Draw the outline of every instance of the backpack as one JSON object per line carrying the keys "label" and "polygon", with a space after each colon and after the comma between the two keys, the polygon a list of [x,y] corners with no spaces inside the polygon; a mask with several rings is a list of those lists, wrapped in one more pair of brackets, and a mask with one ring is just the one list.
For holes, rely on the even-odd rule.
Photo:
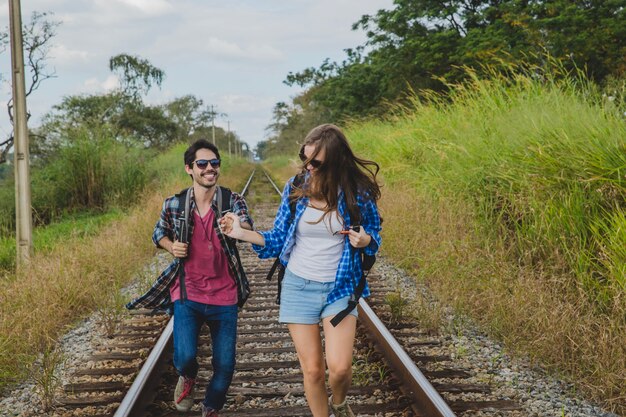
{"label": "backpack", "polygon": [[[235,240],[223,234],[226,253],[231,259],[236,269],[233,273],[237,288],[238,302],[239,308],[244,305],[250,294],[250,289],[247,277],[241,263],[240,257]],[[189,243],[189,227],[190,205],[191,195],[190,188],[181,191],[178,195],[179,207],[185,207],[178,222],[178,231],[177,229],[178,240],[183,243]],[[232,191],[226,187],[217,186],[217,202],[218,210],[217,219],[218,223],[222,214],[232,210],[231,201]],[[181,300],[184,302],[187,298],[184,273],[183,261],[181,259],[181,271],[179,276],[181,295]]]}
{"label": "backpack", "polygon": [[[376,259],[375,255],[366,255],[363,250],[351,247],[352,250],[359,250],[362,261],[362,275],[349,300],[346,308],[340,312],[330,321],[334,328],[356,307],[365,287],[367,275],[373,266]],[[274,273],[278,270],[277,285],[278,289],[277,294],[276,304],[280,304],[281,290],[286,267],[280,261],[278,256],[274,262],[268,273],[267,280],[271,280]],[[289,202],[290,214],[290,221],[293,221],[295,216],[295,208],[297,201],[294,199]],[[304,174],[298,174],[292,182],[292,186],[299,187],[304,181]],[[354,226],[353,229],[358,232],[360,226]]]}

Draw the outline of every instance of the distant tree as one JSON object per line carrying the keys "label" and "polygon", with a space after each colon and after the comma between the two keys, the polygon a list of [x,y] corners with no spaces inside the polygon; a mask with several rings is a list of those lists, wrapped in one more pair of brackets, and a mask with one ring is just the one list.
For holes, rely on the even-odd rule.
{"label": "distant tree", "polygon": [[[56,34],[56,29],[61,23],[58,21],[51,20],[52,13],[46,12],[42,13],[33,11],[30,21],[25,24],[22,29],[25,64],[26,70],[31,78],[27,80],[26,91],[26,97],[29,97],[33,92],[39,88],[42,82],[55,76],[55,71],[47,69],[47,62],[48,56],[51,46],[51,41]],[[8,138],[0,142],[0,164],[7,162],[7,156],[13,145],[14,141],[13,132]],[[8,49],[7,45],[9,40],[8,29],[0,32],[0,53],[4,53]],[[13,102],[11,97],[7,104],[7,109],[10,121],[13,123]],[[30,117],[29,113],[26,117]]]}
{"label": "distant tree", "polygon": [[199,126],[209,126],[214,115],[212,111],[208,106],[204,106],[203,100],[192,95],[187,95],[176,99],[164,105],[165,114],[171,121],[175,123],[178,129],[178,137],[182,139],[190,137]]}
{"label": "distant tree", "polygon": [[321,113],[314,108],[309,96],[310,91],[294,97],[292,106],[282,102],[277,103],[273,110],[273,122],[265,129],[268,134],[268,139],[257,144],[256,151],[259,156],[264,159],[272,155],[287,154],[295,154],[301,145],[305,136],[311,128],[322,123],[327,120]]}
{"label": "distant tree", "polygon": [[171,145],[179,139],[177,136],[178,127],[174,121],[167,117],[162,106],[151,106],[126,104],[122,113],[118,116],[116,123],[125,137],[131,137],[140,142],[143,146],[163,149]]}
{"label": "distant tree", "polygon": [[120,54],[110,58],[109,65],[110,70],[119,77],[120,85],[122,94],[134,100],[138,100],[142,96],[148,93],[153,85],[160,86],[166,74],[160,69],[154,66],[147,60],[139,57],[126,54]]}

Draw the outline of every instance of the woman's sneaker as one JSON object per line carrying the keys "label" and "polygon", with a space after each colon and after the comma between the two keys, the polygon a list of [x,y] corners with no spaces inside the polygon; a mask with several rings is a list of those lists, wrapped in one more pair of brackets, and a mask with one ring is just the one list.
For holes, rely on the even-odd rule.
{"label": "woman's sneaker", "polygon": [[175,406],[178,411],[189,411],[193,405],[193,398],[195,379],[182,376],[180,376],[175,390],[174,397]]}
{"label": "woman's sneaker", "polygon": [[331,395],[330,402],[330,406],[333,413],[335,417],[356,417],[347,402],[347,398],[343,403],[337,405],[333,404],[332,397]]}

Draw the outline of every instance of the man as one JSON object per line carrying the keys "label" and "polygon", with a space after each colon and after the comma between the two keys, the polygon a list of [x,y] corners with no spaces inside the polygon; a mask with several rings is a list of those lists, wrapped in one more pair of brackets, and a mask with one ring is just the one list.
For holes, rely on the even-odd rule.
{"label": "man", "polygon": [[[159,220],[156,225],[152,238],[157,247],[165,249],[176,258],[159,277],[148,292],[127,305],[128,309],[170,306],[173,301],[174,319],[174,364],[179,374],[179,378],[174,397],[175,406],[180,411],[187,411],[192,407],[194,386],[198,370],[197,353],[199,332],[203,323],[207,323],[211,333],[213,374],[208,384],[202,406],[202,417],[218,416],[218,411],[223,407],[234,371],[235,363],[236,335],[238,305],[243,303],[249,292],[245,276],[234,241],[222,234],[217,223],[223,211],[232,211],[248,229],[252,229],[252,223],[245,200],[239,195],[217,185],[220,172],[220,156],[217,148],[208,141],[201,139],[191,145],[184,154],[185,169],[193,181],[192,187],[165,200]],[[189,192],[188,241],[181,233],[180,223],[184,221],[185,199]],[[223,198],[228,198],[229,206],[224,210]]]}

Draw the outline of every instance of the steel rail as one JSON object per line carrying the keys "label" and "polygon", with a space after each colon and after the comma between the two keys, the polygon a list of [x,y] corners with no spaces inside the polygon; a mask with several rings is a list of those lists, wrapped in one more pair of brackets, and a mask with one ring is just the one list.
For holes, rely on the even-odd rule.
{"label": "steel rail", "polygon": [[158,384],[158,379],[155,374],[158,372],[162,363],[161,359],[167,347],[171,342],[173,331],[173,317],[172,317],[155,345],[122,401],[113,417],[132,417],[138,415],[141,411],[140,409],[144,404],[146,400],[146,393],[155,391],[149,389],[151,384]]}
{"label": "steel rail", "polygon": [[406,395],[412,398],[418,412],[430,417],[454,417],[455,414],[418,368],[405,351],[362,297],[358,304],[359,315],[368,331],[373,335],[384,355],[406,388],[410,390]]}
{"label": "steel rail", "polygon": [[[113,417],[133,417],[141,414],[141,409],[149,399],[148,396],[155,392],[153,385],[158,383],[158,378],[155,377],[161,368],[163,362],[162,359],[168,345],[171,345],[173,333],[173,322],[174,318],[172,317],[156,343],[120,404]],[[241,194],[243,196],[247,191],[256,170],[255,168],[252,172]]]}
{"label": "steel rail", "polygon": [[271,178],[267,172],[268,171],[263,170],[263,172],[266,177],[279,195],[281,195],[281,191],[274,182]]}
{"label": "steel rail", "polygon": [[256,167],[252,172],[243,189],[241,193],[241,196],[245,196],[245,195],[248,190],[248,188],[256,171]]}

